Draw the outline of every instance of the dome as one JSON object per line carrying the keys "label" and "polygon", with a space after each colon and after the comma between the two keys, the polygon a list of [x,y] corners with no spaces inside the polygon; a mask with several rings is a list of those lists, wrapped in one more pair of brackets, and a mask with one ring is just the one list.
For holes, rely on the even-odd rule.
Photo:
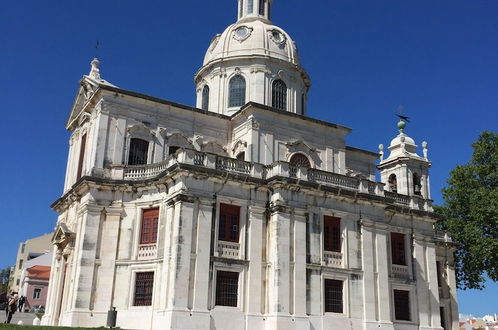
{"label": "dome", "polygon": [[203,65],[205,66],[218,60],[230,58],[237,58],[249,56],[256,56],[269,57],[289,62],[295,65],[299,65],[299,59],[295,43],[289,35],[282,29],[270,23],[269,21],[260,19],[243,19],[234,24],[229,26],[223,33],[214,37],[206,53]]}

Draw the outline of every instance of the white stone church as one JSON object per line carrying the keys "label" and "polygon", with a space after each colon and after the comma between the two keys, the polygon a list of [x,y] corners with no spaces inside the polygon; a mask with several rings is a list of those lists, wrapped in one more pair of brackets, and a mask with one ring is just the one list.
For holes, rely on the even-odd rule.
{"label": "white stone church", "polygon": [[[431,205],[427,143],[423,142],[421,152],[405,131],[405,121],[398,122],[399,133],[385,151],[381,144],[379,153],[359,149],[345,144],[350,128],[305,116],[310,79],[300,64],[295,42],[285,31],[270,22],[271,0],[238,0],[238,21],[214,37],[196,76],[197,106],[193,107],[119,88],[100,77],[99,60],[93,60],[90,73],[84,76],[66,126],[71,134],[64,193],[52,206],[59,213],[54,240],[54,256],[44,325],[105,326],[108,309],[117,308],[117,326],[127,329],[228,329],[268,330],[307,329],[459,329],[453,255],[454,245],[448,236],[433,229],[436,218]],[[377,168],[382,182],[375,182]]]}

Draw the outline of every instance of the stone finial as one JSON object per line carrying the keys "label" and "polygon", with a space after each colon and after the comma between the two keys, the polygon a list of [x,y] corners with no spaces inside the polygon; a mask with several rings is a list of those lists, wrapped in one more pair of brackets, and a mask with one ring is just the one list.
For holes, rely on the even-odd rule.
{"label": "stone finial", "polygon": [[423,151],[424,159],[427,160],[428,160],[428,148],[427,150],[428,143],[425,141],[422,142]]}
{"label": "stone finial", "polygon": [[397,126],[399,130],[400,133],[404,133],[404,130],[406,126],[406,122],[404,120],[400,120],[397,124]]}
{"label": "stone finial", "polygon": [[90,77],[97,80],[101,80],[99,67],[100,63],[98,59],[96,58],[94,58],[91,63],[91,70],[89,74]]}
{"label": "stone finial", "polygon": [[383,161],[384,155],[384,148],[383,144],[381,144],[377,147],[379,148],[380,160]]}
{"label": "stone finial", "polygon": [[[405,136],[401,136],[400,138],[401,144],[401,148],[402,152],[406,152],[406,144],[405,140],[406,140]],[[401,132],[401,129],[400,130]]]}

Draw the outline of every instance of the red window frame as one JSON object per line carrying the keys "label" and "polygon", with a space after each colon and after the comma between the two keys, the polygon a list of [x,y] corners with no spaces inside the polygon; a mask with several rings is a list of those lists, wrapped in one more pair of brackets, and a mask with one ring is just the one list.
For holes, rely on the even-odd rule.
{"label": "red window frame", "polygon": [[406,267],[406,256],[405,241],[405,237],[406,235],[402,233],[396,233],[392,232],[391,235],[391,248],[392,264],[401,265],[405,265]]}
{"label": "red window frame", "polygon": [[324,238],[323,242],[324,244],[324,250],[326,251],[341,252],[341,219],[336,217],[328,216],[324,216],[324,232],[323,230]]}
{"label": "red window frame", "polygon": [[237,307],[238,303],[238,288],[239,274],[238,272],[222,271],[217,271],[216,278],[216,298],[215,304],[219,306],[224,306]]}
{"label": "red window frame", "polygon": [[410,298],[409,291],[403,290],[394,290],[394,302],[395,316],[395,320],[400,320],[409,321],[411,320],[410,311]]}
{"label": "red window frame", "polygon": [[137,272],[135,278],[134,302],[133,305],[136,306],[148,306],[152,305],[152,297],[154,281],[154,272]]}
{"label": "red window frame", "polygon": [[157,242],[158,223],[159,217],[159,208],[153,208],[151,209],[144,209],[142,212],[141,224],[140,239],[140,244],[153,244]]}
{"label": "red window frame", "polygon": [[218,240],[224,241],[235,242],[239,242],[240,230],[240,206],[231,205],[227,204],[220,204],[220,211],[218,227]]}

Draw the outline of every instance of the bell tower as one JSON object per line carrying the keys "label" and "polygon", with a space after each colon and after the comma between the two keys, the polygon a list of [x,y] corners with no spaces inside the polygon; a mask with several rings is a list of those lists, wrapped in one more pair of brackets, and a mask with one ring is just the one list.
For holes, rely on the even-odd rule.
{"label": "bell tower", "polygon": [[388,148],[390,151],[389,157],[384,159],[384,149],[383,144],[379,145],[381,160],[380,164],[377,166],[381,174],[381,182],[386,183],[385,190],[396,193],[411,196],[419,196],[425,199],[430,199],[430,192],[429,169],[431,163],[427,157],[427,142],[422,142],[423,152],[423,158],[417,154],[417,146],[412,138],[405,134],[406,123],[405,119],[401,119],[398,123],[399,134],[391,142]]}

